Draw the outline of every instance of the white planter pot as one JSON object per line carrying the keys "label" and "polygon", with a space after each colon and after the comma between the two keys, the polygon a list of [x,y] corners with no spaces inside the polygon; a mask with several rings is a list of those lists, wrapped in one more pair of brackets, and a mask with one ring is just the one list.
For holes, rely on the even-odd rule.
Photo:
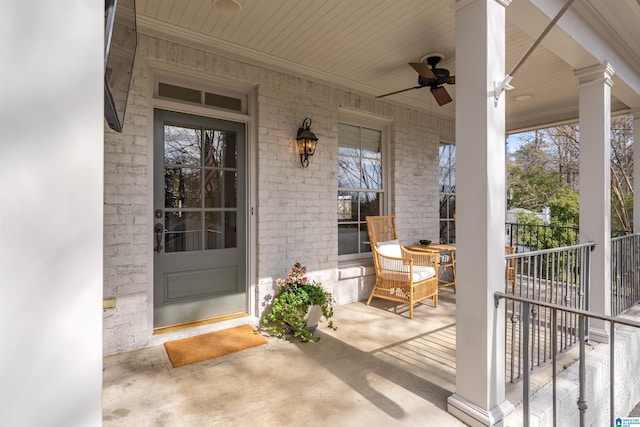
{"label": "white planter pot", "polygon": [[307,321],[307,328],[310,332],[314,332],[317,328],[319,321],[322,316],[322,310],[320,305],[311,305],[305,317]]}

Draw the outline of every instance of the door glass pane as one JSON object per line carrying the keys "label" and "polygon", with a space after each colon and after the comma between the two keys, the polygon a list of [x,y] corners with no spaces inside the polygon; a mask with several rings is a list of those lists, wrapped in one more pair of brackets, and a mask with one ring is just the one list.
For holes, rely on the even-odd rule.
{"label": "door glass pane", "polygon": [[201,174],[200,169],[182,168],[165,168],[165,208],[201,207],[201,192],[200,194],[201,180],[200,178]]}
{"label": "door glass pane", "polygon": [[237,148],[237,137],[235,132],[225,132],[224,157],[224,166],[227,168],[237,168],[237,159],[238,155]]}
{"label": "door glass pane", "polygon": [[188,165],[201,166],[201,150],[200,145],[201,137],[201,133],[199,129],[181,126],[164,125],[164,158],[165,164],[184,165]]}
{"label": "door glass pane", "polygon": [[207,129],[205,132],[205,160],[204,165],[208,167],[218,167],[235,168],[237,163],[237,150],[236,133],[234,132]]}
{"label": "door glass pane", "polygon": [[222,190],[223,172],[219,170],[205,169],[205,207],[210,208],[222,208]]}
{"label": "door glass pane", "polygon": [[235,248],[237,245],[237,233],[236,212],[231,212],[227,211],[225,214],[225,248]]}
{"label": "door glass pane", "polygon": [[225,181],[224,179],[225,191],[224,195],[225,203],[225,207],[229,208],[233,208],[237,206],[237,172],[227,171],[224,174]]}
{"label": "door glass pane", "polygon": [[209,167],[223,167],[224,145],[224,136],[222,132],[208,129],[204,131],[205,141],[205,157],[204,166]]}
{"label": "door glass pane", "polygon": [[236,212],[207,212],[205,215],[205,226],[206,228],[205,249],[235,248],[237,245]]}
{"label": "door glass pane", "polygon": [[165,252],[179,252],[201,250],[201,214],[198,212],[188,212],[181,211],[177,212],[165,212]]}
{"label": "door glass pane", "polygon": [[219,249],[223,248],[224,234],[224,229],[222,224],[223,212],[207,212],[205,215],[205,232],[206,249]]}

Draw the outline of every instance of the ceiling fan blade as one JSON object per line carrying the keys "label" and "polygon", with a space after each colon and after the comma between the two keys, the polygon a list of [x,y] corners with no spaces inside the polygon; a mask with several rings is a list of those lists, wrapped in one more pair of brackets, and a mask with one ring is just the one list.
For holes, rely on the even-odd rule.
{"label": "ceiling fan blade", "polygon": [[436,75],[433,73],[429,65],[430,64],[422,63],[409,63],[410,66],[414,68],[415,71],[419,73],[419,75],[427,79],[432,80],[437,79]]}
{"label": "ceiling fan blade", "polygon": [[441,106],[453,101],[453,100],[448,93],[444,87],[439,86],[431,89],[431,93],[432,93],[439,106]]}
{"label": "ceiling fan blade", "polygon": [[455,84],[455,76],[451,76],[447,79],[449,80],[445,83],[451,84]]}
{"label": "ceiling fan blade", "polygon": [[380,98],[396,94],[404,92],[415,89],[419,89],[426,86],[416,86],[412,87],[400,90],[385,94],[374,97],[376,98]]}

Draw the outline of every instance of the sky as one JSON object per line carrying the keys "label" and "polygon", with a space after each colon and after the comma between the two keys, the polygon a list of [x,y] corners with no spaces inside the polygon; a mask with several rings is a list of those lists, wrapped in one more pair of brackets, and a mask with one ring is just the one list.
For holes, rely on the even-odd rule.
{"label": "sky", "polygon": [[532,140],[534,137],[534,131],[528,131],[520,133],[508,135],[507,140],[507,150],[509,154],[513,154],[518,149],[525,143]]}

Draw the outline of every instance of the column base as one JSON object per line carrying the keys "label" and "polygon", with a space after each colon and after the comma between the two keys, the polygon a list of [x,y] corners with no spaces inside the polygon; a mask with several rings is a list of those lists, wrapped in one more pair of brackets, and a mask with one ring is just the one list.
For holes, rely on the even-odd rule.
{"label": "column base", "polygon": [[448,403],[447,408],[448,412],[465,423],[472,427],[495,426],[503,426],[503,419],[514,410],[513,404],[507,400],[505,400],[492,408],[488,411],[476,405],[457,394],[453,394],[448,399]]}

